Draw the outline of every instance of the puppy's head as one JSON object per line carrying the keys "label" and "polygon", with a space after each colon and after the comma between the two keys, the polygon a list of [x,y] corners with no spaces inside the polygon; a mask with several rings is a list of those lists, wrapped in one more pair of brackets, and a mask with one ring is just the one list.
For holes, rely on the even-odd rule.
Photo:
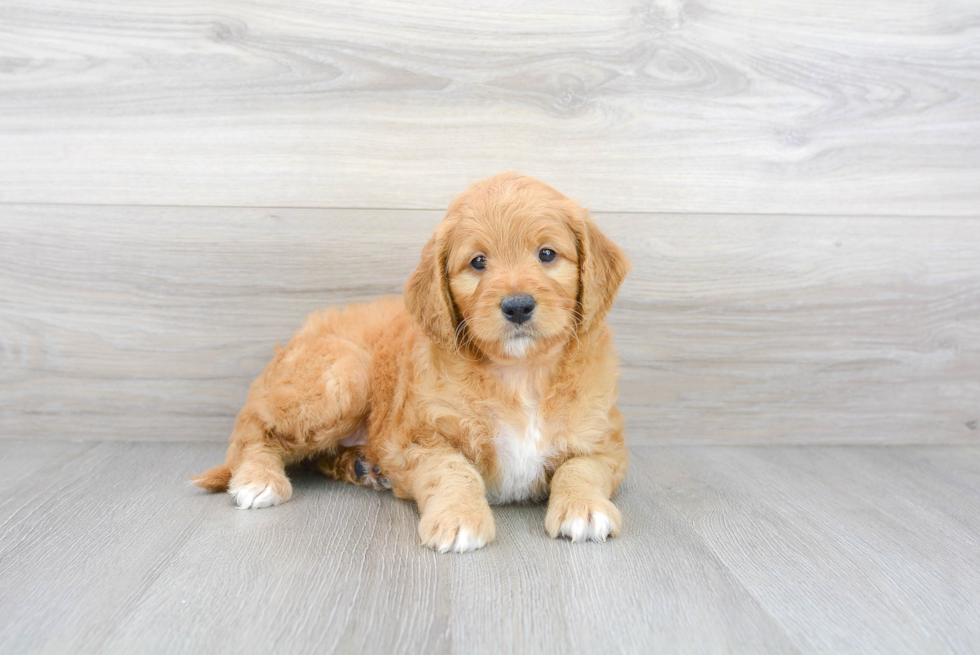
{"label": "puppy's head", "polygon": [[498,359],[520,359],[550,349],[601,322],[630,266],[622,250],[600,232],[586,210],[548,186],[532,178],[506,172],[474,184],[452,202],[442,223],[423,250],[421,264],[405,285],[406,306],[429,337],[448,350],[474,349]]}

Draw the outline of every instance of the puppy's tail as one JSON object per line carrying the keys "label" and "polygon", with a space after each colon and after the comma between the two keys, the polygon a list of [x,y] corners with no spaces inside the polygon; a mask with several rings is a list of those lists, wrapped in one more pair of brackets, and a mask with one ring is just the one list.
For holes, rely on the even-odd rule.
{"label": "puppy's tail", "polygon": [[190,481],[194,484],[207,490],[213,492],[227,491],[232,474],[230,468],[226,465],[219,465],[197,476],[191,477]]}

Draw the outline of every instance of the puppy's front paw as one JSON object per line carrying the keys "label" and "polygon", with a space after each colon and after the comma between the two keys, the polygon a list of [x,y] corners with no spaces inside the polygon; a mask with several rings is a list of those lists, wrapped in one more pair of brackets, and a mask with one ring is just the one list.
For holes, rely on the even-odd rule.
{"label": "puppy's front paw", "polygon": [[442,553],[449,552],[463,553],[481,548],[495,539],[495,526],[492,512],[484,497],[470,504],[452,502],[435,504],[431,501],[420,518],[418,533],[423,544]]}
{"label": "puppy's front paw", "polygon": [[611,501],[600,497],[585,499],[553,496],[549,502],[545,523],[546,531],[551,538],[562,536],[570,538],[574,542],[588,540],[604,542],[608,536],[618,536],[622,521],[620,512]]}

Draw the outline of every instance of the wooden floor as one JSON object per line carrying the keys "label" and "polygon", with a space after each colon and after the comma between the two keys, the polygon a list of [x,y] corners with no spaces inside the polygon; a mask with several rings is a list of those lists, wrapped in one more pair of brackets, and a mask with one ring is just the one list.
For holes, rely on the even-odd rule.
{"label": "wooden floor", "polygon": [[443,556],[418,546],[414,506],[384,493],[334,483],[312,473],[296,472],[294,500],[278,509],[239,512],[225,495],[209,495],[184,484],[185,477],[219,460],[223,446],[215,443],[90,442],[5,440],[0,468],[0,653],[280,653],[675,652],[976,653],[980,644],[980,446],[810,447],[641,446],[633,449],[631,471],[617,499],[625,518],[624,534],[602,545],[549,540],[543,533],[544,506],[516,506],[497,508],[498,540],[482,552]]}

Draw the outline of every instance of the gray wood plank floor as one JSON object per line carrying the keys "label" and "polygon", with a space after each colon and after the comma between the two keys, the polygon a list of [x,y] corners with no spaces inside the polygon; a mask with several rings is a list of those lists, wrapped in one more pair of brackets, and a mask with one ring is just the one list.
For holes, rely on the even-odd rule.
{"label": "gray wood plank floor", "polygon": [[[919,218],[596,214],[602,228],[627,249],[634,265],[610,316],[623,364],[620,405],[629,419],[631,442],[722,443],[977,443],[980,406],[980,222],[975,218]],[[330,306],[399,292],[442,212],[378,210],[322,210],[28,205],[0,207],[0,433],[7,436],[224,440],[253,378],[266,366],[275,343],[287,341],[308,313]]]}
{"label": "gray wood plank floor", "polygon": [[295,498],[280,508],[250,512],[235,510],[226,496],[211,496],[185,485],[184,478],[221,458],[222,445],[198,443],[26,441],[0,440],[0,653],[517,652],[682,652],[971,653],[980,647],[980,446],[800,447],[641,446],[633,449],[632,468],[617,500],[626,518],[623,536],[601,545],[549,540],[543,533],[543,506],[498,508],[498,541],[485,550],[463,556],[439,555],[417,546],[414,507],[385,494],[330,482],[312,473],[295,472]]}

